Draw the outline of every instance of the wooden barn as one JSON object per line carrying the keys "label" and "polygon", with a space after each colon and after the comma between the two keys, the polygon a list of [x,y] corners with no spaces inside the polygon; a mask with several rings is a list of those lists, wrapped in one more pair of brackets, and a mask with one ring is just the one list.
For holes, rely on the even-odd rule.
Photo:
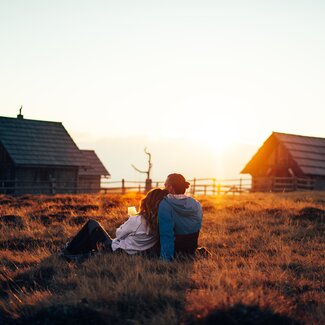
{"label": "wooden barn", "polygon": [[[16,118],[0,117],[0,193],[19,195],[28,193],[33,194],[44,194],[89,192],[90,190],[85,186],[81,189],[78,182],[83,181],[85,171],[93,171],[87,176],[94,178],[91,184],[97,183],[96,191],[100,189],[100,175],[109,175],[107,171],[102,169],[102,163],[100,171],[96,166],[94,172],[91,165],[92,161],[87,158],[74,142],[62,124],[58,122],[43,121],[24,119],[20,113]],[[101,174],[95,175],[95,171]],[[92,192],[95,187],[92,185]]]}
{"label": "wooden barn", "polygon": [[96,154],[94,150],[80,150],[86,163],[85,166],[82,166],[79,171],[79,193],[96,193],[100,191],[100,186],[101,178],[104,177],[110,176],[110,175]]}
{"label": "wooden barn", "polygon": [[263,145],[252,158],[241,172],[252,176],[252,191],[257,192],[262,192],[271,191],[275,192],[284,191],[309,190],[325,190],[325,138],[321,138],[273,132]]}

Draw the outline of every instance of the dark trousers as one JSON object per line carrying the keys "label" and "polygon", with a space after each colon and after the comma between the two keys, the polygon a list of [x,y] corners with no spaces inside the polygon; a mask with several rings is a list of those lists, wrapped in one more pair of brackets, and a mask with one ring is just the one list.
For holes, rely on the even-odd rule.
{"label": "dark trousers", "polygon": [[65,250],[69,253],[74,254],[81,254],[88,253],[92,251],[97,251],[101,245],[105,247],[108,251],[112,251],[111,247],[112,239],[102,226],[97,221],[90,219],[73,238],[67,246]]}
{"label": "dark trousers", "polygon": [[199,232],[183,235],[175,235],[175,255],[181,254],[188,255],[194,255],[196,250],[198,247],[198,243]]}

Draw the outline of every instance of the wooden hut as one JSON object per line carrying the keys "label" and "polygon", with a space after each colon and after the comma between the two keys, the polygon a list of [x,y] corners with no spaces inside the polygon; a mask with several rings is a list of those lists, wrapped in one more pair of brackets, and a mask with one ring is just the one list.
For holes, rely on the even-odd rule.
{"label": "wooden hut", "polygon": [[79,178],[78,185],[80,193],[94,193],[99,192],[100,188],[101,178],[110,176],[109,172],[106,169],[96,154],[94,150],[80,150],[86,162],[86,165],[80,168],[79,173]]}
{"label": "wooden hut", "polygon": [[27,193],[36,194],[79,193],[79,172],[82,168],[86,168],[90,169],[89,163],[72,139],[62,124],[58,122],[43,121],[24,119],[21,114],[16,118],[0,117],[0,193],[19,195]]}
{"label": "wooden hut", "polygon": [[266,140],[262,146],[247,164],[241,173],[252,175],[252,191],[257,191],[261,192],[272,191],[276,192],[283,191],[308,190],[325,190],[325,138],[312,137],[273,132],[270,137]]}

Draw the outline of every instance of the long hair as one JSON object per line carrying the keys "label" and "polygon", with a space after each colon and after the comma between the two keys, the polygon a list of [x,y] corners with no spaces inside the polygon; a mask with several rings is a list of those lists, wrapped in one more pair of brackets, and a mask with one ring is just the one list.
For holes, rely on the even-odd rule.
{"label": "long hair", "polygon": [[151,233],[154,233],[158,231],[158,212],[159,204],[164,197],[169,193],[166,189],[152,189],[154,190],[149,191],[144,199],[141,200],[139,209],[139,213],[146,221]]}

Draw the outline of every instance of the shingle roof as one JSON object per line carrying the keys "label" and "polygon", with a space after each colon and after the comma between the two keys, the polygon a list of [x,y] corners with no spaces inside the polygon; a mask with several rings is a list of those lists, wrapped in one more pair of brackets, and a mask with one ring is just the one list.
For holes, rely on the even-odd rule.
{"label": "shingle roof", "polygon": [[275,132],[273,133],[276,137],[287,149],[297,164],[304,174],[309,175],[325,175],[325,138],[311,137],[307,136],[295,135]]}
{"label": "shingle roof", "polygon": [[269,151],[267,148],[279,142],[286,148],[297,165],[305,175],[318,175],[325,176],[325,138],[313,137],[297,135],[275,132],[273,132],[271,136],[265,141],[263,145],[253,157],[242,171],[242,173],[251,173],[252,169],[254,169],[255,163],[259,160],[264,159],[263,156],[267,155]]}
{"label": "shingle roof", "polygon": [[95,151],[91,150],[81,150],[82,155],[83,155],[86,162],[89,167],[85,168],[81,168],[79,172],[79,175],[84,176],[94,176],[92,175],[99,176],[110,176],[109,172],[106,169],[96,154]]}
{"label": "shingle roof", "polygon": [[0,117],[0,141],[16,166],[34,165],[41,166],[81,166],[85,165],[82,154],[62,124],[58,122],[41,121],[17,118]]}

